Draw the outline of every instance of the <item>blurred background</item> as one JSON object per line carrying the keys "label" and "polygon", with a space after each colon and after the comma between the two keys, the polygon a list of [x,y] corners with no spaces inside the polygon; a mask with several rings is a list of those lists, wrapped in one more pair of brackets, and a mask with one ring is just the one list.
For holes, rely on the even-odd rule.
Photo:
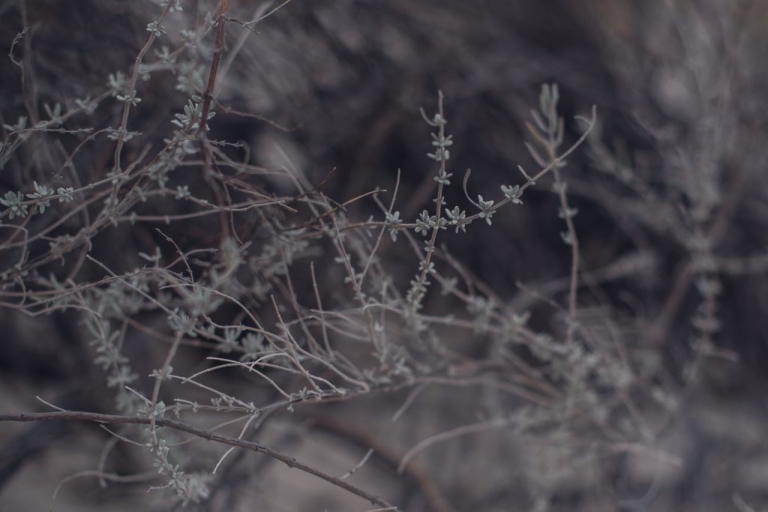
{"label": "blurred background", "polygon": [[[401,172],[395,209],[409,222],[434,203],[434,162],[428,159],[431,132],[418,110],[436,111],[438,89],[444,93],[454,186],[445,193],[449,205],[467,202],[458,184],[469,167],[471,193],[500,198],[499,186],[521,181],[518,164],[533,174],[537,167],[526,148],[531,109],[537,109],[541,84],[558,83],[566,147],[578,140],[585,125],[573,118],[597,108],[598,125],[563,169],[580,244],[579,322],[586,330],[627,352],[647,394],[627,416],[638,425],[646,450],[555,433],[523,436],[504,428],[477,431],[423,450],[404,474],[395,471],[404,453],[425,438],[483,420],[497,398],[485,385],[451,386],[436,382],[402,390],[276,414],[260,430],[258,440],[340,475],[352,469],[370,447],[376,453],[350,480],[401,505],[403,510],[466,511],[751,511],[768,510],[768,373],[768,235],[766,91],[768,4],[754,0],[549,0],[537,2],[518,0],[338,0],[322,2],[292,0],[249,31],[235,21],[229,22],[210,137],[249,145],[247,163],[269,169],[297,169],[334,201],[345,202],[379,187],[391,193]],[[105,87],[109,73],[129,72],[160,9],[151,1],[0,0],[0,122],[11,125],[31,110],[41,115],[44,103],[67,105]],[[492,227],[477,221],[465,235],[448,230],[443,239],[456,259],[499,300],[513,309],[530,312],[530,327],[563,337],[571,255],[559,234],[564,228],[550,177],[526,192],[524,206],[499,212]],[[0,310],[0,413],[44,410],[36,395],[70,409],[107,411],[112,398],[83,333],[82,319],[72,310],[31,318],[8,306]],[[93,425],[64,423],[0,424],[0,512],[47,508],[57,484],[70,475],[95,468],[111,436]],[[369,510],[361,500],[249,452],[234,457],[206,502],[188,506],[192,510]],[[163,502],[146,493],[147,481],[128,477],[147,461],[119,442],[110,451],[109,470],[126,477],[102,487],[92,475],[63,484],[53,510],[163,510]],[[137,85],[142,101],[132,114],[130,125],[158,146],[170,132],[169,120],[186,102],[170,76]],[[0,193],[51,180],[50,151],[41,145],[0,170]],[[118,268],[131,250],[150,252],[157,235],[140,227],[94,238],[92,253]],[[396,286],[405,291],[418,263],[414,255],[391,243],[380,250]],[[216,2],[188,0],[159,41],[174,49],[181,41],[180,30],[198,21]],[[477,361],[493,361],[488,336],[466,336],[443,331],[455,350]],[[231,0],[228,16],[243,23],[281,5],[251,0]],[[78,155],[81,172],[94,173],[112,158],[113,145],[87,147]],[[434,294],[427,298],[424,310],[436,315],[466,314],[462,305]],[[329,297],[344,293],[341,273],[320,267],[317,279]],[[16,55],[32,55],[24,81],[8,54],[15,36],[27,25],[30,31],[15,47]],[[350,204],[346,216],[361,220],[384,216],[372,200]],[[263,186],[276,194],[295,194],[292,181],[276,173]],[[202,223],[177,234],[192,246],[216,228]],[[154,349],[136,333],[131,350],[139,359]],[[99,109],[95,123],[117,123],[119,110]],[[81,279],[100,277],[104,270],[83,267]],[[194,355],[180,355],[179,367],[196,367]],[[243,383],[220,378],[216,386],[235,389]],[[411,404],[396,423],[391,419],[405,403]]]}

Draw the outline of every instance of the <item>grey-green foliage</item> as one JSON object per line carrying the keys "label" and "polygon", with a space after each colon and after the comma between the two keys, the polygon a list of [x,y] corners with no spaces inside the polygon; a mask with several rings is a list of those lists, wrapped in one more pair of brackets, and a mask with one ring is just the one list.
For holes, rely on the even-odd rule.
{"label": "grey-green foliage", "polygon": [[[182,505],[206,500],[212,476],[188,468],[210,467],[213,450],[185,444],[155,423],[173,413],[178,421],[203,423],[200,413],[237,415],[249,427],[276,411],[290,411],[302,404],[365,397],[376,391],[410,388],[435,382],[462,383],[452,336],[490,345],[502,368],[522,353],[533,360],[530,377],[537,394],[524,408],[502,399],[500,409],[481,408],[471,413],[495,418],[497,428],[513,427],[521,433],[564,425],[585,412],[599,423],[609,415],[605,397],[632,387],[636,378],[617,354],[589,343],[581,330],[571,343],[558,332],[538,332],[528,325],[529,311],[516,308],[452,259],[448,239],[464,235],[477,219],[495,230],[506,208],[522,208],[524,191],[566,161],[545,151],[558,148],[564,141],[564,123],[557,113],[557,86],[542,87],[540,111],[533,113],[537,146],[530,149],[541,170],[532,177],[519,165],[512,174],[523,181],[492,190],[483,181],[457,180],[449,166],[461,140],[454,141],[440,92],[435,114],[422,116],[431,129],[431,148],[425,151],[434,193],[431,203],[413,219],[402,219],[396,197],[386,209],[375,192],[384,220],[358,220],[354,206],[335,201],[304,182],[300,172],[282,173],[296,188],[284,197],[268,191],[263,169],[252,166],[242,145],[211,139],[213,110],[202,120],[209,63],[215,49],[209,37],[217,24],[215,13],[202,14],[195,24],[176,30],[170,19],[182,10],[178,0],[162,0],[162,14],[146,23],[146,49],[136,66],[108,74],[101,89],[65,105],[44,106],[48,119],[31,124],[23,117],[10,127],[0,149],[0,166],[7,164],[32,135],[54,137],[56,128],[98,146],[111,160],[85,184],[72,171],[80,147],[71,150],[57,172],[62,185],[33,180],[2,195],[0,216],[31,239],[47,242],[48,253],[22,254],[0,275],[3,287],[22,299],[17,308],[37,315],[57,310],[82,316],[98,367],[120,413],[143,416],[151,425],[123,434],[142,441],[163,480],[152,489],[169,489]],[[171,78],[178,94],[157,135],[137,123],[151,99],[150,86]],[[160,244],[144,251],[112,246],[115,261],[100,261],[91,248],[105,235],[134,231]],[[387,255],[394,245],[412,256],[412,277],[404,290]],[[491,388],[517,386],[518,382],[494,368],[485,374],[478,363],[478,379]],[[40,275],[52,261],[80,264],[71,274]],[[215,377],[241,378],[252,379],[236,390],[215,389]],[[146,339],[156,351],[147,362],[128,357]],[[80,219],[77,230],[64,223],[21,224],[43,218]],[[78,121],[103,122],[81,133],[67,128],[75,115]],[[463,198],[448,205],[447,187],[461,187]],[[713,283],[701,281],[702,294],[714,297]],[[566,206],[558,214],[570,220],[576,212]],[[703,332],[715,328],[704,319],[696,327]],[[90,277],[79,282],[81,266]],[[317,289],[335,281],[334,290]]]}

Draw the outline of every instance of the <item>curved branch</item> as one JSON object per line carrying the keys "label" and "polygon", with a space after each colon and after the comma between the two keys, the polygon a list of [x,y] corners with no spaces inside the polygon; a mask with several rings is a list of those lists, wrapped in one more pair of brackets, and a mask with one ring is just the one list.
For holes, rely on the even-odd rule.
{"label": "curved branch", "polygon": [[[257,442],[243,440],[200,429],[183,422],[165,419],[154,419],[156,426],[163,426],[188,433],[200,438],[246,449],[267,455],[286,464],[290,468],[296,468],[306,473],[313,475],[362,498],[375,505],[392,510],[398,509],[378,496],[370,493],[284,454],[275,451]],[[22,422],[60,420],[78,420],[95,422],[101,424],[150,424],[150,418],[75,411],[57,411],[55,412],[6,414],[0,414],[0,422],[7,421]]]}

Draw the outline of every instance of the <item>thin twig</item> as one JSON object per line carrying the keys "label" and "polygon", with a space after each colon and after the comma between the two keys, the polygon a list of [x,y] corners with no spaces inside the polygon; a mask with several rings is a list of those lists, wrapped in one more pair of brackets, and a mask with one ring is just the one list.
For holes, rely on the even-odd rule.
{"label": "thin twig", "polygon": [[162,426],[185,432],[200,438],[246,449],[261,453],[284,463],[290,468],[295,468],[301,471],[315,476],[381,507],[395,507],[377,495],[372,494],[287,455],[273,450],[257,442],[244,440],[218,434],[198,428],[183,422],[159,418],[152,420],[146,417],[115,415],[76,411],[58,412],[4,414],[0,414],[0,422],[6,421],[21,422],[64,420],[74,420],[95,422],[101,424],[111,423],[149,425],[153,420],[158,427]]}

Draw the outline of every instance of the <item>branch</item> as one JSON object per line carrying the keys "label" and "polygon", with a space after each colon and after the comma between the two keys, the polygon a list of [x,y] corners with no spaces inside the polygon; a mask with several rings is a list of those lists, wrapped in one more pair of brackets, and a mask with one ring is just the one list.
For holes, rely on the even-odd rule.
{"label": "branch", "polygon": [[[210,431],[199,429],[183,422],[165,419],[155,419],[155,425],[163,426],[188,433],[200,438],[229,445],[248,449],[271,457],[284,463],[290,468],[296,468],[306,473],[313,475],[381,507],[396,510],[396,508],[378,496],[371,494],[340,479],[327,474],[294,458],[275,451],[257,442],[243,440],[214,433]],[[56,412],[8,414],[0,414],[0,422],[7,421],[24,422],[58,420],[78,420],[95,422],[101,424],[139,424],[150,425],[150,418],[132,416],[114,415],[75,411]]]}

